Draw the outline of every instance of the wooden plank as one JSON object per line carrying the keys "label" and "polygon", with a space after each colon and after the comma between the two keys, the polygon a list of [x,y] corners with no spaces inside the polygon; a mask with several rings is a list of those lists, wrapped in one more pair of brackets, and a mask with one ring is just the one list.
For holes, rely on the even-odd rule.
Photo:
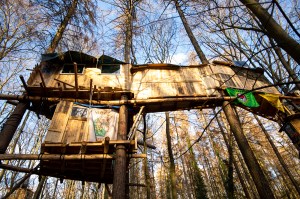
{"label": "wooden plank", "polygon": [[78,126],[79,128],[77,129],[78,133],[77,131],[76,139],[74,140],[79,141],[89,141],[87,140],[89,132],[88,129],[88,120],[80,120],[82,121],[78,121]]}
{"label": "wooden plank", "polygon": [[79,128],[80,130],[82,122],[82,121],[74,119],[69,119],[67,123],[64,135],[63,142],[64,143],[70,143],[76,141],[80,141],[76,139],[81,135],[77,135],[80,134]]}
{"label": "wooden plank", "polygon": [[68,120],[70,114],[72,109],[73,102],[63,101],[62,101],[58,103],[53,117],[47,134],[45,140],[45,142],[61,142],[63,137],[64,133]]}

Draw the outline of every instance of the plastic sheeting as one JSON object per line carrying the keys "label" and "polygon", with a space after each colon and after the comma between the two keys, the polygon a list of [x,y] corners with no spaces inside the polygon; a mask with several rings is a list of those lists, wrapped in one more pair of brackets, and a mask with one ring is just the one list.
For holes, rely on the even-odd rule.
{"label": "plastic sheeting", "polygon": [[102,140],[106,137],[110,137],[110,140],[117,140],[118,125],[119,119],[119,114],[116,110],[112,109],[104,109],[90,108],[88,112],[89,118],[88,117],[89,127],[89,141],[97,141]]}

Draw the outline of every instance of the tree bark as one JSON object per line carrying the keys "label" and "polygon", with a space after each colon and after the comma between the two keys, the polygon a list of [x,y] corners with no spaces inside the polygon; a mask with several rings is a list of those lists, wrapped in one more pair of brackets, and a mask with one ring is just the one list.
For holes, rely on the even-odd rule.
{"label": "tree bark", "polygon": [[[27,112],[27,113],[17,133],[10,149],[8,153],[11,154],[13,154],[15,150],[17,144],[21,134],[23,131],[29,117],[30,113],[31,112]],[[1,182],[5,172],[5,170],[4,169],[0,171],[0,182]],[[8,163],[8,160],[5,161],[1,163],[6,164]]]}
{"label": "tree bark", "polygon": [[[150,175],[148,167],[148,162],[146,157],[143,161],[144,172],[146,185],[147,195],[147,199],[150,199],[151,197],[151,189],[150,185],[151,187]],[[146,135],[147,129],[146,120],[146,116],[147,115],[143,114],[143,122],[144,126],[143,133],[144,151],[144,154],[147,154],[147,146],[146,139],[147,133]]]}
{"label": "tree bark", "polygon": [[224,100],[223,105],[223,109],[225,113],[226,117],[228,121],[233,134],[246,163],[255,184],[258,192],[261,198],[266,198],[270,199],[274,198],[274,196],[267,180],[254,154],[247,140],[239,123],[238,119],[233,110],[229,102]]}
{"label": "tree bark", "polygon": [[15,108],[13,112],[4,124],[0,134],[0,154],[4,154],[6,151],[19,125],[26,110],[28,106],[28,103],[22,102],[21,101]]}
{"label": "tree bark", "polygon": [[[113,189],[113,199],[124,199],[126,196],[126,178],[127,166],[126,147],[122,144],[118,144],[116,147],[116,151],[115,166],[114,170]],[[118,134],[117,139],[120,140],[126,140],[127,136],[128,122],[128,109],[127,105],[123,105],[120,107],[119,114],[119,121]],[[126,95],[121,96],[121,100],[126,100],[128,99]]]}
{"label": "tree bark", "polygon": [[[230,138],[228,138],[226,137],[225,132],[218,117],[216,117],[216,120],[217,122],[223,138],[228,149],[229,153],[229,166],[233,173],[233,168],[230,162],[231,160],[234,166],[238,177],[242,187],[245,194],[246,198],[251,198],[248,190],[243,178],[241,174],[241,172],[235,159],[233,153],[233,140],[231,135]],[[232,186],[232,190],[233,190],[232,193],[234,193],[234,188],[233,179],[231,180],[231,178],[228,182],[228,187],[229,186]],[[228,171],[228,178],[229,178],[233,177],[231,173],[229,173],[229,168]],[[217,114],[215,110],[213,110],[214,115],[216,115]],[[232,185],[230,184],[229,183],[231,183],[230,181],[233,181],[232,182]],[[230,161],[230,157],[231,155],[231,159]]]}
{"label": "tree bark", "polygon": [[71,5],[70,6],[66,15],[58,28],[56,33],[54,37],[51,42],[51,43],[46,52],[49,53],[54,53],[58,45],[58,44],[62,38],[64,32],[66,28],[69,23],[71,18],[72,18],[76,11],[76,8],[78,4],[78,0],[73,0]]}
{"label": "tree bark", "polygon": [[167,112],[165,113],[166,117],[166,131],[167,145],[169,157],[170,162],[170,166],[169,170],[170,174],[171,192],[172,199],[177,199],[176,186],[175,168],[175,163],[173,154],[172,150],[172,146],[170,132],[170,122],[169,113]]}
{"label": "tree bark", "polygon": [[283,49],[299,64],[300,64],[300,46],[298,42],[288,35],[285,31],[273,18],[268,12],[265,8],[264,8],[255,0],[240,0],[248,9],[252,11],[252,12],[258,19],[261,23],[262,25],[267,31],[268,36],[272,38],[276,41],[277,45]]}
{"label": "tree bark", "polygon": [[174,0],[175,6],[178,13],[180,17],[185,29],[190,40],[198,56],[203,64],[208,64],[209,62],[206,57],[199,45],[190,27],[178,1],[179,0]]}

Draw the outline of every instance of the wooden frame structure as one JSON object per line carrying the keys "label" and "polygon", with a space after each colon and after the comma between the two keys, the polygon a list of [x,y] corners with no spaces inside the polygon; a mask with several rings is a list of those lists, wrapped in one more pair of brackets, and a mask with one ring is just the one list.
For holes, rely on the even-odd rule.
{"label": "wooden frame structure", "polygon": [[[209,108],[220,106],[226,101],[232,101],[236,98],[223,95],[223,89],[229,87],[256,91],[255,96],[262,106],[250,109],[242,105],[240,106],[255,113],[278,122],[292,125],[296,133],[287,135],[298,137],[294,143],[300,151],[299,126],[299,117],[288,117],[289,121],[285,119],[287,115],[295,115],[290,113],[281,112],[271,104],[258,96],[259,92],[275,94],[279,94],[278,90],[264,77],[262,69],[251,69],[234,65],[230,63],[218,61],[208,64],[185,66],[180,66],[169,64],[149,64],[133,66],[108,56],[103,55],[99,59],[79,52],[69,51],[62,54],[54,54],[44,55],[41,64],[36,66],[32,71],[30,78],[27,82],[21,77],[25,92],[24,96],[0,95],[1,99],[31,102],[30,110],[52,119],[52,123],[42,147],[39,155],[10,156],[0,155],[0,159],[19,158],[40,159],[40,167],[39,174],[44,175],[77,180],[104,183],[116,183],[118,177],[115,171],[116,168],[122,168],[120,172],[125,174],[131,157],[146,158],[143,154],[135,154],[137,150],[137,143],[134,130],[140,118],[133,121],[133,114],[140,113],[182,110],[197,108]],[[93,140],[88,140],[85,134],[89,132],[88,118],[72,120],[68,119],[74,108],[74,101],[89,108],[96,105],[100,108],[110,109],[115,105],[119,111],[119,129],[116,141],[106,137],[99,141]],[[296,96],[279,96],[280,99],[291,100],[298,103],[300,98]],[[127,180],[121,179],[122,183],[117,185],[123,189]],[[62,68],[70,65],[74,67],[67,69]],[[130,140],[126,137],[130,131]],[[128,116],[128,109],[132,110]],[[106,73],[102,73],[104,67]]]}

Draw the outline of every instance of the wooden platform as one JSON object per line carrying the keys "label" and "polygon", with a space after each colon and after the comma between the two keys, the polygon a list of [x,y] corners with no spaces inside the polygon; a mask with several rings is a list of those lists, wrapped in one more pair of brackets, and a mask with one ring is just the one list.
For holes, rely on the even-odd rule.
{"label": "wooden platform", "polygon": [[[60,87],[62,88],[52,87],[44,87],[28,86],[26,89],[28,96],[32,96],[49,97],[71,98],[82,99],[90,99],[90,96],[91,92],[88,88],[84,88],[76,90],[75,88],[66,88]],[[129,98],[130,100],[133,96],[133,93],[132,93],[128,91],[124,91],[120,88],[105,87],[103,88],[97,88],[92,91],[92,99],[95,100],[120,100],[122,95],[126,94]]]}
{"label": "wooden platform", "polygon": [[[137,148],[135,140],[129,141],[130,140],[119,141],[121,140],[113,141],[105,140],[107,141],[89,142],[76,142],[68,144],[58,143],[43,143],[41,149],[41,155],[46,154],[53,154],[57,155],[60,154],[62,158],[58,160],[40,160],[40,174],[42,175],[55,177],[63,179],[70,179],[74,180],[94,182],[111,184],[113,183],[114,167],[114,159],[110,157],[112,157],[115,152],[115,146],[118,144],[124,144],[128,150],[127,151],[128,154],[132,154],[136,152]],[[73,154],[77,156],[82,154],[82,158],[78,159],[64,159],[64,155],[71,155]],[[100,154],[102,154],[102,158],[95,157]],[[88,159],[85,159],[85,155],[89,155]],[[92,159],[90,155],[96,155]]]}

